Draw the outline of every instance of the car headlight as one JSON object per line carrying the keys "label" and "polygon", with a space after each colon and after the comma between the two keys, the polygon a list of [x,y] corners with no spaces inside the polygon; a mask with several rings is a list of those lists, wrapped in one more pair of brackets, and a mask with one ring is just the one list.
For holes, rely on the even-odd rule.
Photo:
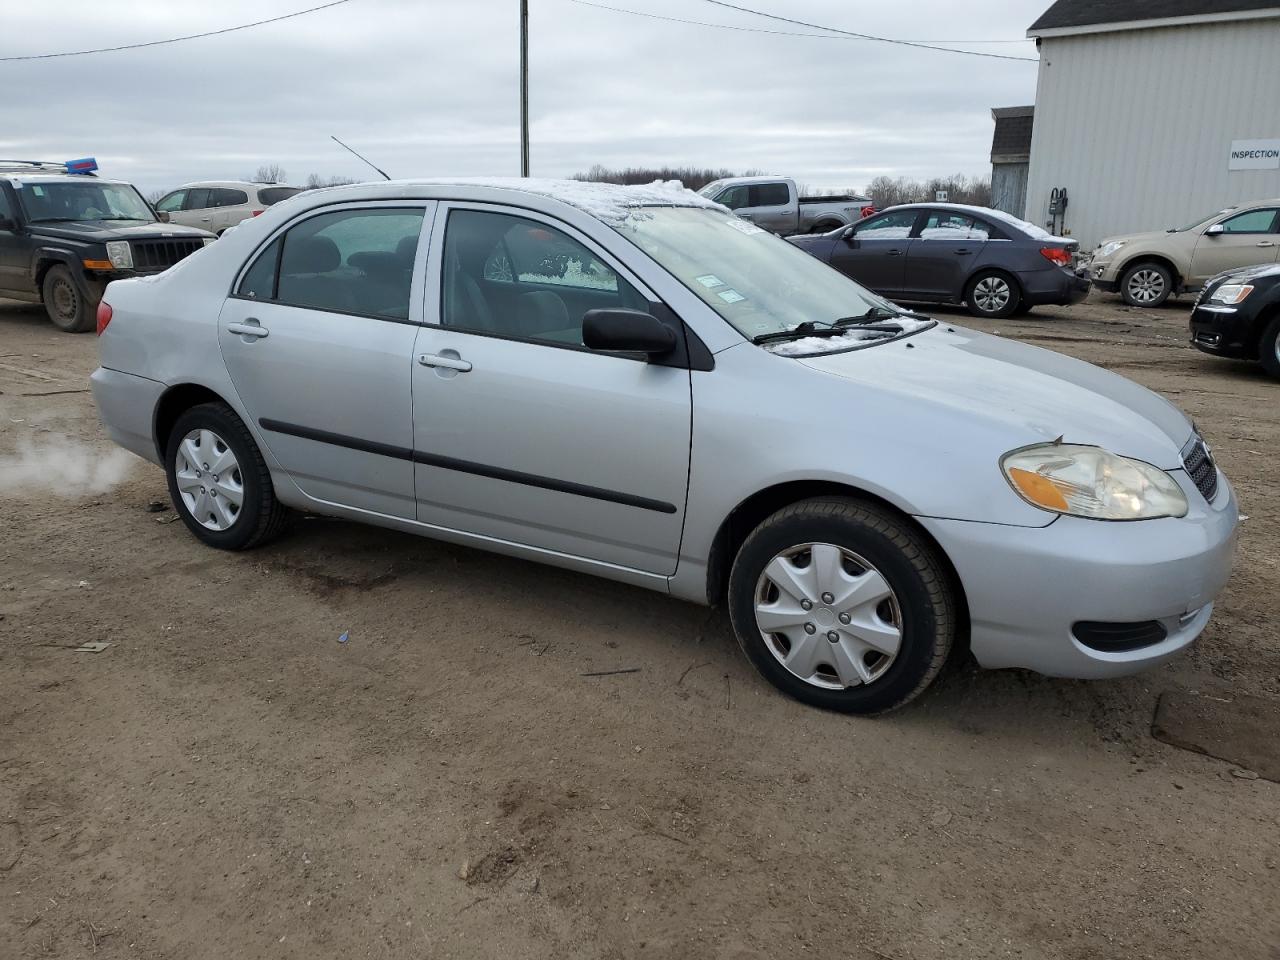
{"label": "car headlight", "polygon": [[110,241],[105,244],[109,261],[114,269],[130,269],[134,266],[130,243],[126,241]]}
{"label": "car headlight", "polygon": [[1001,459],[1001,467],[1008,482],[1021,497],[1035,507],[1056,513],[1101,520],[1132,520],[1186,516],[1189,504],[1180,487],[1167,472],[1143,462],[1119,456],[1098,447],[1066,444],[1043,444],[1010,452]]}
{"label": "car headlight", "polygon": [[1125,245],[1126,241],[1112,241],[1104,244],[1099,248],[1097,256],[1100,258],[1108,258]]}
{"label": "car headlight", "polygon": [[1210,296],[1209,300],[1216,302],[1231,304],[1240,303],[1248,297],[1254,289],[1253,285],[1233,283],[1220,285]]}
{"label": "car headlight", "polygon": [[203,239],[203,246],[207,247],[212,244],[216,241],[217,237],[208,237]]}

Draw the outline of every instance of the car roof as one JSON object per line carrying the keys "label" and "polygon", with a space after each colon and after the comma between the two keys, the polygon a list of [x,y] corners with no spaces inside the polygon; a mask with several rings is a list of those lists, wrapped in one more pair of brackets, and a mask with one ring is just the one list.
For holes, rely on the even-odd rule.
{"label": "car roof", "polygon": [[907,204],[899,204],[887,208],[879,213],[903,209],[934,209],[949,210],[977,215],[994,216],[999,217],[999,212],[990,208],[973,205],[944,202],[919,202]]}
{"label": "car roof", "polygon": [[790,179],[782,176],[770,175],[753,175],[750,176],[719,178],[715,183],[752,184],[757,183],[782,181]]}
{"label": "car roof", "polygon": [[633,208],[658,206],[704,208],[727,213],[727,208],[683,187],[678,181],[656,182],[647,185],[627,186],[587,181],[528,178],[457,178],[453,179],[414,179],[366,182],[304,191],[276,206],[295,210],[351,201],[407,199],[476,201],[506,204],[558,212],[567,206],[603,222],[622,222]]}
{"label": "car roof", "polygon": [[125,186],[133,186],[127,181],[118,180],[80,174],[60,174],[36,172],[8,171],[0,171],[0,178],[27,183],[60,182],[85,182]]}
{"label": "car roof", "polygon": [[173,189],[208,188],[253,188],[257,189],[270,188],[284,188],[301,190],[303,188],[288,184],[253,181],[227,180],[207,180],[185,183]]}

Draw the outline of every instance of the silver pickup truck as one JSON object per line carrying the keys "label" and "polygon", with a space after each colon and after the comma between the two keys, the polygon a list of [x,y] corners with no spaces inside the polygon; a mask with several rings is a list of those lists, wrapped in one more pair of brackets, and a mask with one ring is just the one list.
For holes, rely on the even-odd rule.
{"label": "silver pickup truck", "polygon": [[725,178],[713,182],[700,189],[700,194],[733,210],[736,215],[776,234],[784,236],[809,233],[824,233],[855,222],[875,211],[871,198],[854,195],[799,197],[794,179],[769,176]]}

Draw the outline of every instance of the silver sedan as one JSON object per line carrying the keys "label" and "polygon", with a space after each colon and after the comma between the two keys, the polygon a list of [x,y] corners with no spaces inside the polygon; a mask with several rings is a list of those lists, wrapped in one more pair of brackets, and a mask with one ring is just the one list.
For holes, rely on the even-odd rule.
{"label": "silver sedan", "polygon": [[112,283],[98,315],[101,360],[92,382],[102,420],[114,441],[164,468],[175,507],[194,536],[217,549],[249,549],[280,533],[291,510],[343,517],[600,575],[703,604],[726,604],[741,647],[766,679],[808,704],[863,714],[889,710],[922,693],[950,657],[969,652],[982,664],[1084,678],[1128,673],[1172,657],[1200,635],[1230,571],[1238,514],[1233,492],[1188,418],[1161,397],[1095,366],[902,311],[792,246],[673,185],[625,188],[573,182],[514,180],[367,184],[293,196],[158,277]]}

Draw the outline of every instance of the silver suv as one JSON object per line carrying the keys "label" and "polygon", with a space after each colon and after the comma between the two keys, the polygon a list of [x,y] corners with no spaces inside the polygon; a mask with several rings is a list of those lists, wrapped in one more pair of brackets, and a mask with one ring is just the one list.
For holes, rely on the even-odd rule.
{"label": "silver suv", "polygon": [[155,210],[168,221],[211,231],[218,235],[248,218],[260,215],[272,205],[301,192],[304,188],[275,184],[234,181],[204,181],[185,185],[171,192],[155,203]]}

